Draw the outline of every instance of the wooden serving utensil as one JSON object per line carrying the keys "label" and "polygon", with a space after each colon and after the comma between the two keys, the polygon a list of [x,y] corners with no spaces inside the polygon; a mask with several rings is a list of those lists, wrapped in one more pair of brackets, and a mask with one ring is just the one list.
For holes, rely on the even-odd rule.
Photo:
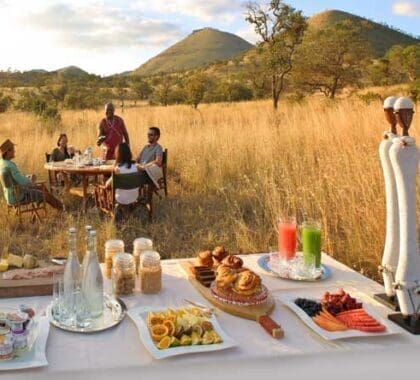
{"label": "wooden serving utensil", "polygon": [[198,281],[195,277],[194,270],[194,264],[189,261],[181,261],[180,263],[187,275],[189,281],[193,286],[206,300],[219,309],[234,316],[242,318],[256,321],[274,338],[281,339],[284,335],[284,330],[269,316],[275,308],[275,302],[273,296],[269,293],[266,301],[261,304],[249,306],[239,305],[227,303],[215,298],[212,294],[211,290]]}

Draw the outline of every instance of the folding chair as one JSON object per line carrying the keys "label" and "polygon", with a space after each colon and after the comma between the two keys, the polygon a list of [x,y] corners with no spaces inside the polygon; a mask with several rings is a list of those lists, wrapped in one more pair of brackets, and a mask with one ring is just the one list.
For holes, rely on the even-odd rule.
{"label": "folding chair", "polygon": [[[145,207],[148,213],[149,221],[152,221],[153,213],[153,195],[154,185],[150,184],[144,184],[140,175],[140,173],[132,173],[128,174],[112,174],[112,190],[105,187],[105,185],[97,184],[95,186],[94,193],[95,201],[97,208],[105,214],[115,219],[118,210],[125,207],[136,208],[139,206]],[[136,201],[129,205],[122,205],[117,203],[115,199],[115,189],[128,190],[134,189],[139,187],[139,195]]]}
{"label": "folding chair", "polygon": [[[31,216],[31,220],[37,220],[42,223],[40,212],[42,212],[45,218],[47,214],[46,201],[46,196],[47,190],[45,186],[45,182],[39,182],[29,185],[16,185],[8,169],[0,170],[0,182],[4,188],[12,188],[16,202],[13,204],[8,204],[8,212],[12,209],[21,221],[22,214],[28,214]],[[29,190],[36,189],[42,191],[42,198],[41,200],[35,197],[33,193]]]}

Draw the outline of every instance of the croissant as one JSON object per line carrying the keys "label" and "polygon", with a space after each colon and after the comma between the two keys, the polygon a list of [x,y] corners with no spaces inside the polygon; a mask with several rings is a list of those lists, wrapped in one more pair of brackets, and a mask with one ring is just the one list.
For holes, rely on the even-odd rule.
{"label": "croissant", "polygon": [[227,266],[222,265],[218,267],[217,271],[216,284],[217,288],[222,289],[226,289],[231,288],[233,283],[234,283],[238,276],[234,269],[231,268]]}
{"label": "croissant", "polygon": [[222,265],[225,265],[235,269],[241,268],[243,264],[243,260],[240,257],[232,255],[229,255],[222,260]]}
{"label": "croissant", "polygon": [[247,271],[240,272],[237,276],[236,280],[234,284],[233,289],[236,293],[244,295],[252,295],[260,291],[261,287],[261,278],[256,274],[249,270],[245,270]]}

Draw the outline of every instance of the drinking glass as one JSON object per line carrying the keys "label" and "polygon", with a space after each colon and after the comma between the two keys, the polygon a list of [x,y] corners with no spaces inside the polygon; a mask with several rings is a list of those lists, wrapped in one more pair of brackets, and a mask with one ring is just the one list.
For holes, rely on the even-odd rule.
{"label": "drinking glass", "polygon": [[294,258],[296,254],[297,230],[296,218],[291,216],[284,217],[280,217],[278,221],[278,249],[280,257],[286,260],[290,260]]}
{"label": "drinking glass", "polygon": [[91,323],[90,312],[90,310],[88,302],[85,296],[81,290],[77,290],[75,293],[75,304],[76,324],[77,326],[83,328],[89,327]]}
{"label": "drinking glass", "polygon": [[61,274],[54,273],[53,276],[53,297],[52,312],[54,319],[59,320],[60,320],[60,317],[62,305],[62,293],[59,288],[63,288],[63,275]]}
{"label": "drinking glass", "polygon": [[321,264],[321,227],[319,222],[311,221],[307,221],[302,224],[301,233],[302,248],[304,260],[306,264],[310,265],[314,256],[315,262],[315,268],[320,270]]}

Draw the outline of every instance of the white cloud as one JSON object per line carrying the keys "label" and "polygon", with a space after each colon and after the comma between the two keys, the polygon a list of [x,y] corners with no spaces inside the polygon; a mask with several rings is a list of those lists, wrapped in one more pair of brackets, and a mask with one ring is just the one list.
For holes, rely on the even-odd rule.
{"label": "white cloud", "polygon": [[238,17],[243,9],[243,1],[239,0],[207,0],[203,1],[191,0],[140,0],[132,7],[135,9],[158,12],[162,14],[174,14],[185,15],[196,18],[202,21],[208,22],[219,21],[227,23],[233,22],[234,19]]}
{"label": "white cloud", "polygon": [[33,30],[44,33],[48,33],[56,42],[65,47],[101,50],[113,48],[132,47],[143,47],[151,45],[166,45],[176,40],[182,35],[180,27],[173,23],[151,18],[144,18],[137,12],[128,13],[116,8],[111,8],[98,5],[85,5],[55,4],[41,10],[33,11],[24,16],[23,23]]}
{"label": "white cloud", "polygon": [[397,15],[403,16],[420,17],[420,2],[416,1],[396,1],[398,2],[394,3],[392,9],[393,9],[393,13]]}
{"label": "white cloud", "polygon": [[247,25],[247,27],[243,29],[239,30],[234,34],[236,34],[249,42],[253,44],[256,44],[260,39],[260,38],[256,33],[253,26],[251,25]]}

